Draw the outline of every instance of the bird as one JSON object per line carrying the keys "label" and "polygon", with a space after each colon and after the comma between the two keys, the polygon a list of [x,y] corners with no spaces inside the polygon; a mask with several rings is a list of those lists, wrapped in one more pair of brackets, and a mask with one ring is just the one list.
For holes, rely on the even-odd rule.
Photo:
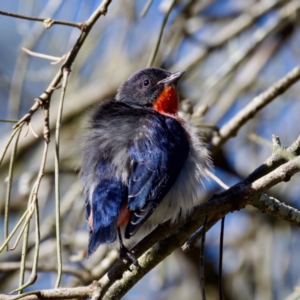
{"label": "bird", "polygon": [[205,170],[211,168],[211,161],[208,149],[198,135],[196,129],[179,117],[179,103],[178,82],[185,72],[181,71],[173,73],[159,68],[148,68],[137,71],[118,87],[116,97],[102,101],[93,108],[88,125],[87,132],[83,137],[81,144],[82,158],[82,164],[80,175],[84,187],[86,223],[89,231],[88,258],[102,244],[109,244],[119,247],[120,256],[128,259],[138,266],[138,262],[133,253],[129,251],[129,247],[134,245],[158,225],[168,220],[172,222],[187,216],[198,202],[202,182],[206,175]]}

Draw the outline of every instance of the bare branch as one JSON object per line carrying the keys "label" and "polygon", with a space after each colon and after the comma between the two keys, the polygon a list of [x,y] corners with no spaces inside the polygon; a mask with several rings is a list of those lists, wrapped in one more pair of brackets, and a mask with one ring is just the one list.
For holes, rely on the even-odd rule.
{"label": "bare branch", "polygon": [[24,124],[25,123],[20,123],[18,127],[19,128],[15,128],[9,138],[7,142],[4,147],[4,148],[1,154],[0,155],[0,165],[1,165],[7,151],[15,135],[20,131],[21,131]]}
{"label": "bare branch", "polygon": [[84,30],[82,31],[80,36],[76,42],[67,59],[65,63],[56,75],[45,91],[36,99],[35,104],[31,108],[27,114],[14,126],[14,128],[18,127],[22,122],[29,122],[32,116],[38,109],[40,107],[44,105],[44,102],[50,102],[51,98],[53,92],[60,82],[63,76],[62,69],[68,69],[70,70],[73,63],[84,42],[90,31],[93,26],[100,16],[106,14],[108,7],[112,0],[103,0],[102,2],[91,16],[82,26],[84,26]]}
{"label": "bare branch", "polygon": [[100,288],[98,283],[95,280],[91,285],[84,287],[67,288],[63,288],[44,290],[35,291],[26,293],[18,296],[14,296],[0,295],[0,300],[16,300],[21,298],[25,300],[51,299],[63,299],[86,298],[90,298],[94,300],[98,299],[100,294]]}
{"label": "bare branch", "polygon": [[147,0],[146,4],[145,4],[143,9],[141,13],[140,12],[140,16],[141,18],[145,16],[150,7],[152,3],[152,0]]}
{"label": "bare branch", "polygon": [[176,3],[176,0],[172,0],[163,20],[163,22],[160,28],[159,34],[157,38],[157,40],[152,51],[150,55],[149,60],[147,64],[147,67],[149,67],[153,65],[158,49],[161,41],[164,29],[165,26],[168,20],[170,14],[172,10]]}
{"label": "bare branch", "polygon": [[59,159],[60,137],[60,130],[62,119],[63,107],[67,85],[68,79],[70,73],[69,69],[63,69],[63,79],[61,96],[59,106],[56,125],[55,144],[55,204],[56,210],[55,208],[56,220],[56,235],[57,249],[58,271],[58,275],[55,287],[58,288],[60,284],[62,273],[62,264],[61,241],[61,237],[60,214],[60,180]]}
{"label": "bare branch", "polygon": [[254,198],[251,202],[252,205],[258,209],[264,212],[274,216],[277,218],[285,220],[294,225],[300,227],[300,211],[278,200],[263,193],[264,194],[261,194],[259,198]]}
{"label": "bare branch", "polygon": [[[87,272],[83,269],[78,270],[78,268],[73,268],[66,264],[67,265],[63,265],[63,273],[68,274],[70,274],[79,278],[83,280],[86,280],[89,276],[88,272]],[[20,263],[18,262],[4,262],[0,263],[0,272],[5,272],[19,270],[20,268]],[[41,272],[48,272],[50,271],[57,272],[57,266],[55,265],[49,264],[47,263],[43,264],[39,263],[38,267],[38,271]],[[26,262],[25,266],[26,270],[32,270],[33,264],[32,262]]]}
{"label": "bare branch", "polygon": [[67,57],[65,56],[61,57],[57,57],[44,54],[32,51],[24,47],[22,47],[22,50],[29,55],[42,58],[50,60],[55,61],[55,63],[59,62],[65,59]]}
{"label": "bare branch", "polygon": [[0,122],[14,123],[17,123],[18,121],[19,120],[7,119],[0,119]]}
{"label": "bare branch", "polygon": [[[12,184],[14,171],[15,159],[16,156],[18,143],[21,131],[22,130],[18,130],[16,138],[14,143],[10,161],[8,177],[7,182],[7,189],[5,202],[5,206],[4,219],[5,219],[4,224],[4,233],[5,239],[7,239],[9,230],[9,210],[11,195]],[[9,249],[9,245],[7,243],[7,250]]]}
{"label": "bare branch", "polygon": [[[240,47],[211,75],[207,78],[203,84],[203,89],[208,90],[208,94],[205,97],[205,102],[211,106],[218,99],[217,95],[219,94],[220,90],[229,78],[231,78],[241,64],[270,36],[283,30],[292,24],[295,20],[296,14],[300,7],[300,3],[296,2],[291,2],[281,8],[278,12],[278,18],[257,29],[253,34],[250,40]],[[196,106],[195,110],[197,115],[198,108]]]}
{"label": "bare branch", "polygon": [[208,46],[201,49],[195,55],[191,55],[187,56],[173,66],[172,65],[172,70],[184,70],[188,71],[201,62],[212,51],[223,46],[227,42],[255,23],[256,20],[280,4],[284,4],[288,1],[284,0],[271,1],[271,2],[266,0],[261,2],[253,4],[246,12],[226,26],[219,32],[211,38],[210,44]]}
{"label": "bare branch", "polygon": [[18,14],[2,11],[0,11],[0,15],[3,15],[11,17],[23,19],[31,21],[43,22],[46,29],[53,27],[51,26],[56,24],[59,25],[63,25],[68,26],[75,27],[81,30],[82,30],[82,23],[68,22],[66,21],[54,20],[50,18],[44,18],[32,17]]}
{"label": "bare branch", "polygon": [[296,67],[285,76],[264,92],[256,97],[243,109],[237,114],[229,121],[219,130],[219,135],[213,137],[212,142],[213,152],[215,152],[230,138],[236,135],[240,128],[260,110],[268,104],[277,97],[282,94],[295,83],[300,79],[300,66]]}

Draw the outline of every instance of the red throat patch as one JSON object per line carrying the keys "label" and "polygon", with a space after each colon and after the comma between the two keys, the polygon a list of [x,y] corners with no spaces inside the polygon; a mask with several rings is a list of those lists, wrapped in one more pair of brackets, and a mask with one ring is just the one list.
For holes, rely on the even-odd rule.
{"label": "red throat patch", "polygon": [[176,90],[171,86],[165,86],[163,90],[157,99],[153,104],[153,108],[157,111],[163,114],[175,115],[178,111],[178,99]]}

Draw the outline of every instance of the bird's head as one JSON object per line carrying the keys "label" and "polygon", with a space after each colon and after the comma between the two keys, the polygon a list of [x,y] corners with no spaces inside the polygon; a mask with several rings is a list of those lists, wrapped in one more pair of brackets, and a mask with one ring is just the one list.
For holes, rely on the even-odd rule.
{"label": "bird's head", "polygon": [[157,68],[147,68],[136,72],[127,80],[121,85],[116,96],[117,101],[136,103],[152,108],[161,113],[175,115],[178,111],[178,102],[177,83],[184,73],[182,72],[171,73],[165,70]]}

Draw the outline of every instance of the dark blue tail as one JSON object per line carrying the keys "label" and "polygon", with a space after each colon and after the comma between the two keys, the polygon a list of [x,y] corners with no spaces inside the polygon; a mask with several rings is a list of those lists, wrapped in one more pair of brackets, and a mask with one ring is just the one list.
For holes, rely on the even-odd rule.
{"label": "dark blue tail", "polygon": [[116,234],[117,232],[115,223],[110,224],[112,225],[106,227],[102,227],[97,231],[90,231],[90,235],[88,247],[88,257],[96,251],[100,244],[106,244],[114,242],[116,239]]}
{"label": "dark blue tail", "polygon": [[88,248],[88,257],[97,249],[100,244],[107,244],[112,243],[116,240],[117,232],[117,219],[121,209],[123,201],[126,201],[127,197],[127,187],[122,182],[120,178],[116,178],[115,174],[115,170],[113,166],[105,161],[98,164],[97,177],[99,180],[92,194],[91,199],[88,199],[86,203],[86,216],[90,232],[90,236]]}

